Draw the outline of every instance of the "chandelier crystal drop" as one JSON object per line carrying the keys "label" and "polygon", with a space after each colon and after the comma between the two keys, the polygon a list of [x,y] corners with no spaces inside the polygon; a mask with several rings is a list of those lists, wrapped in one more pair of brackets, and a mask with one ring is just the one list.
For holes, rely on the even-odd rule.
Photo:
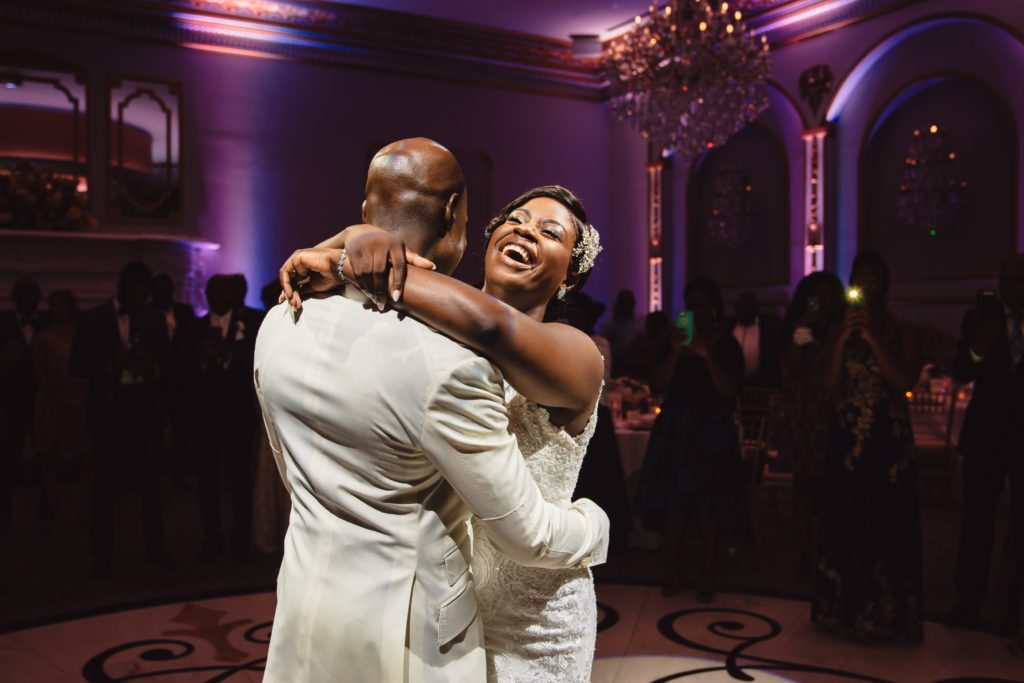
{"label": "chandelier crystal drop", "polygon": [[673,0],[663,8],[652,4],[646,18],[637,15],[632,30],[608,43],[605,52],[611,110],[621,120],[632,120],[642,135],[665,153],[675,152],[687,157],[695,157],[707,150],[724,144],[730,136],[758,117],[769,106],[764,85],[770,71],[770,52],[766,37],[758,37],[745,25],[743,10],[750,3],[709,2],[705,0]]}

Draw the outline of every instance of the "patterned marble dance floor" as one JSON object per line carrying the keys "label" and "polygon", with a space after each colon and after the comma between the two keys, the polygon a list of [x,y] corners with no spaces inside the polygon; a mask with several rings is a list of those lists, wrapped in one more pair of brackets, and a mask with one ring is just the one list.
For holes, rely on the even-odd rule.
{"label": "patterned marble dance floor", "polygon": [[[1024,681],[1024,662],[1012,655],[1005,640],[990,635],[929,624],[924,646],[862,646],[816,633],[807,622],[807,605],[796,601],[724,593],[711,605],[699,605],[685,595],[666,599],[653,587],[602,584],[598,586],[601,623],[593,680],[597,683],[628,682],[656,683],[678,680],[711,681],[868,681],[910,683]],[[110,682],[140,680],[167,682],[261,681],[274,604],[273,594],[262,593],[156,606],[66,621],[0,635],[0,682],[9,683]]]}

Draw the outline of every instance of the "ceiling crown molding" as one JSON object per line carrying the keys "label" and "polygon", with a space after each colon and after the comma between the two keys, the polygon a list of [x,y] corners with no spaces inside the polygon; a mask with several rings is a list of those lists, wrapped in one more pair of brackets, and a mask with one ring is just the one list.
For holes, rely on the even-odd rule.
{"label": "ceiling crown molding", "polygon": [[[367,69],[405,75],[473,83],[590,100],[605,100],[608,88],[599,58],[573,56],[571,42],[472,24],[320,0],[3,0],[0,4],[0,20],[9,25],[31,26],[77,33],[90,33],[160,44],[170,44],[252,56],[262,56]],[[767,35],[773,50],[919,3],[924,0],[791,0],[751,14],[747,25],[757,33]]]}
{"label": "ceiling crown molding", "polygon": [[321,2],[269,2],[254,0],[7,0],[0,4],[0,18],[6,24],[99,34],[145,42],[207,48],[240,54],[261,55],[324,64],[336,64],[404,74],[474,82],[592,100],[603,99],[604,79],[598,60],[574,57],[570,42],[468,24],[356,6]]}
{"label": "ceiling crown molding", "polygon": [[776,49],[792,44],[919,3],[924,0],[790,0],[768,9],[751,14],[747,22],[749,27],[758,33],[767,35],[772,48]]}

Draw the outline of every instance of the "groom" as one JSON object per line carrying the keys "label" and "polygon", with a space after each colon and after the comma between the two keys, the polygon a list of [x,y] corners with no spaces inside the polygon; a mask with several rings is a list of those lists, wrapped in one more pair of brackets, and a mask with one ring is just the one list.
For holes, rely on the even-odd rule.
{"label": "groom", "polygon": [[[551,568],[601,563],[607,544],[608,519],[602,510],[586,499],[564,510],[544,502],[509,431],[501,375],[489,362],[411,318],[369,310],[357,288],[348,285],[342,295],[309,297],[298,315],[285,303],[268,312],[256,344],[255,381],[273,451],[292,497],[292,511],[278,583],[278,602],[264,680],[268,683],[318,681],[483,681],[486,677],[481,625],[469,565],[471,552],[467,521],[474,514],[501,550],[522,564]],[[362,220],[397,233],[411,250],[433,261],[441,272],[452,272],[464,251],[467,197],[463,175],[453,155],[435,142],[420,138],[391,143],[376,154],[369,169]]]}

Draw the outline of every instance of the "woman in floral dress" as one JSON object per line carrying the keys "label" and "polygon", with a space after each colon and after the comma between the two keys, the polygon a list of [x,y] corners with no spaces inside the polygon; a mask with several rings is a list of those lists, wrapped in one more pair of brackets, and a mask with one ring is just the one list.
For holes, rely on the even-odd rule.
{"label": "woman in floral dress", "polygon": [[862,252],[854,261],[849,284],[860,292],[860,301],[852,301],[842,324],[834,326],[825,349],[825,387],[835,406],[826,446],[817,566],[814,581],[812,620],[817,626],[863,641],[898,640],[919,641],[923,638],[920,531],[914,446],[905,393],[915,386],[921,366],[919,334],[913,326],[895,319],[884,306],[889,283],[889,270],[876,252]]}

